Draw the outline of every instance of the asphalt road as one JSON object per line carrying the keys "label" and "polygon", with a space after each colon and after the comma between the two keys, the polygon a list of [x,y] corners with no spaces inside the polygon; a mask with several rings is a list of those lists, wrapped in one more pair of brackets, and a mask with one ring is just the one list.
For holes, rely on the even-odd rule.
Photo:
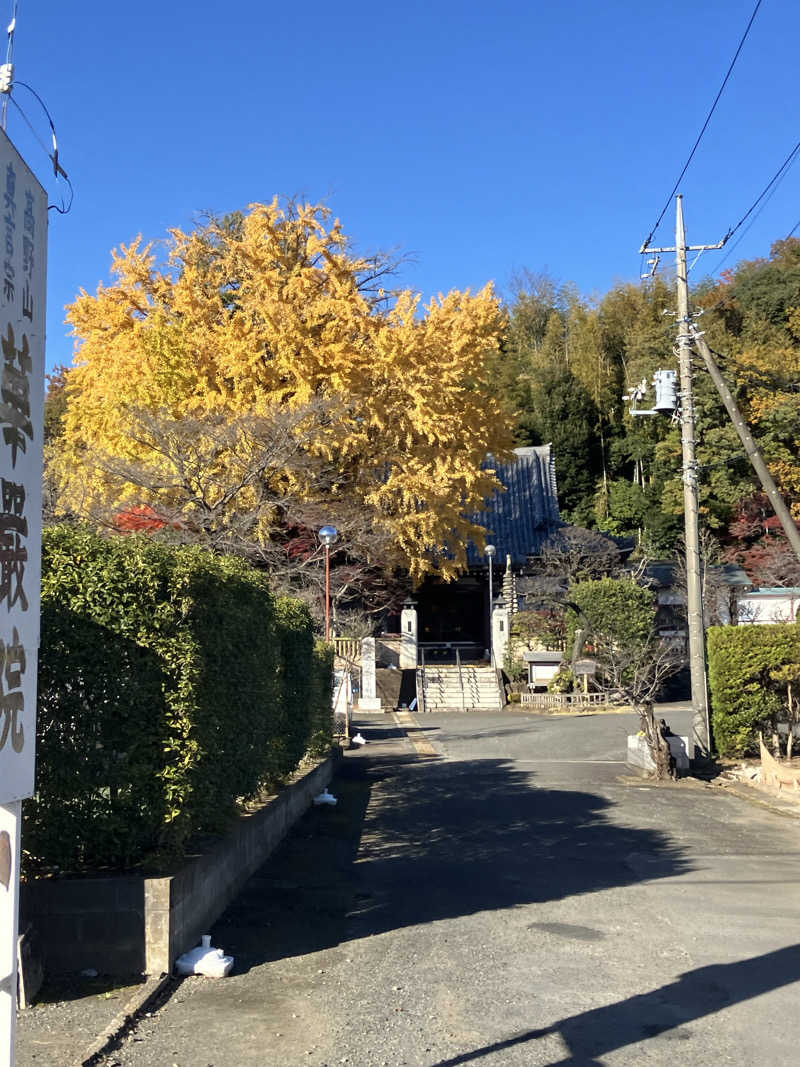
{"label": "asphalt road", "polygon": [[[236,956],[235,974],[224,980],[193,978],[176,984],[164,1006],[142,1022],[107,1063],[129,1067],[295,1067],[299,1064],[426,1067],[547,1065],[798,1064],[800,1051],[797,997],[800,990],[800,819],[785,817],[694,781],[656,786],[628,779],[622,762],[633,717],[616,714],[565,719],[516,714],[415,716],[409,737],[386,719],[358,723],[370,744],[349,756],[331,790],[340,798],[337,808],[313,809],[250,883],[214,929],[214,943]],[[687,725],[678,712],[668,717],[676,733]]]}

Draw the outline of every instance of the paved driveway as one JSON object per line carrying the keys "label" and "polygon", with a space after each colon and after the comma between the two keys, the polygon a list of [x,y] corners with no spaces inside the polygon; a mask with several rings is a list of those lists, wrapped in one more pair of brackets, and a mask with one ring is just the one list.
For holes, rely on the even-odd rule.
{"label": "paved driveway", "polygon": [[[349,756],[332,790],[341,798],[337,809],[313,809],[214,929],[214,942],[237,955],[236,974],[227,980],[189,979],[107,1062],[131,1067],[338,1064],[426,1067],[548,1065],[796,1064],[800,1058],[797,1004],[800,975],[800,823],[696,782],[650,786],[624,777],[625,738],[634,719],[620,715],[555,718],[518,714],[416,716],[429,744],[381,719],[359,723],[370,744]],[[677,712],[669,718],[676,733],[683,725]]]}

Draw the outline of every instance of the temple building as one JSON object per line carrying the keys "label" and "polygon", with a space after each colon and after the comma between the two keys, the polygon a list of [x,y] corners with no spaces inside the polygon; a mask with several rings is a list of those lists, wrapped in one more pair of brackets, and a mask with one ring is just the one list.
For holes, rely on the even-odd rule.
{"label": "temple building", "polygon": [[531,557],[538,556],[547,538],[563,524],[559,516],[554,463],[551,446],[547,445],[515,448],[513,461],[496,465],[490,456],[487,464],[495,467],[499,481],[505,486],[505,492],[496,492],[483,511],[472,517],[487,530],[486,547],[494,550],[491,557],[470,544],[467,551],[468,571],[454,582],[446,583],[434,576],[426,580],[414,594],[419,651],[428,660],[453,661],[457,649],[462,660],[485,659],[490,646],[490,570],[492,599],[496,601],[503,592],[504,575],[524,570]]}

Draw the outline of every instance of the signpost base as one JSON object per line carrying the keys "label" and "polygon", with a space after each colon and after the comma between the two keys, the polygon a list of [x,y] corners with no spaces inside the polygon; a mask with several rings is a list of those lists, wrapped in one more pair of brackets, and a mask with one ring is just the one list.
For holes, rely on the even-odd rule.
{"label": "signpost base", "polygon": [[0,805],[0,1067],[14,1067],[14,1038],[17,991],[17,950],[21,817],[21,800]]}

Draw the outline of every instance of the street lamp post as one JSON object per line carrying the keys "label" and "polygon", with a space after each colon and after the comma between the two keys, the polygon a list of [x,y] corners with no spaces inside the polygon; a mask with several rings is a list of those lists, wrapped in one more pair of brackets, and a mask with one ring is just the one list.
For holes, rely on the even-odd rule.
{"label": "street lamp post", "polygon": [[330,641],[330,547],[336,540],[338,536],[338,531],[334,525],[325,525],[319,531],[319,536],[325,548],[325,640]]}
{"label": "street lamp post", "polygon": [[493,637],[493,561],[496,554],[496,547],[490,543],[486,548],[485,552],[489,562],[489,651],[490,665],[494,666]]}

